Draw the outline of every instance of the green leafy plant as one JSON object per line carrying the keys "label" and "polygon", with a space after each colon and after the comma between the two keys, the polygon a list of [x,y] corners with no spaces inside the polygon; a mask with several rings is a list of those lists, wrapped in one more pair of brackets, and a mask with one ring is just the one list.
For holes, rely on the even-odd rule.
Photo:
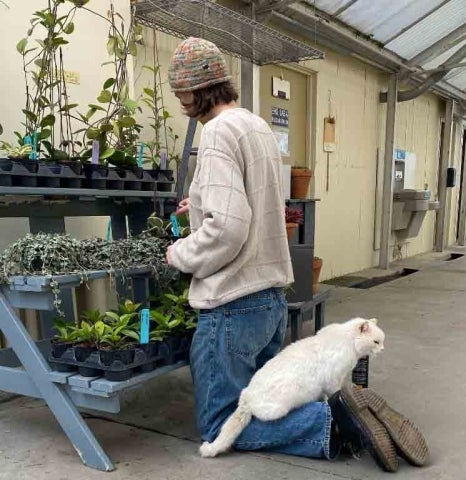
{"label": "green leafy plant", "polygon": [[55,318],[53,324],[54,322],[54,328],[58,333],[53,337],[60,342],[75,342],[78,337],[76,324],[65,322],[63,318]]}
{"label": "green leafy plant", "polygon": [[[135,25],[133,8],[130,23],[126,26],[122,17],[114,9],[113,3],[111,3],[108,21],[109,27],[107,50],[112,61],[106,62],[114,67],[113,76],[108,78],[103,84],[101,91],[97,98],[97,103],[89,104],[89,108],[86,114],[79,113],[80,118],[86,126],[74,133],[84,133],[84,143],[90,146],[96,139],[100,146],[100,163],[107,162],[117,166],[136,166],[137,143],[142,126],[136,122],[136,113],[140,108],[137,101],[130,97],[128,65],[128,59],[137,55],[137,44],[142,43],[142,26]],[[91,149],[87,149],[82,156],[89,158],[91,154]],[[96,113],[102,115],[96,120],[92,120]]]}
{"label": "green leafy plant", "polygon": [[[164,239],[168,238],[173,235],[172,228],[172,223],[168,220],[164,220],[158,217],[155,212],[147,219],[147,228],[144,233],[159,238]],[[187,226],[182,226],[182,223],[187,223],[185,217],[179,217],[180,229],[180,237],[183,238],[187,237],[190,233],[190,228]]]}
{"label": "green leafy plant", "polygon": [[[26,87],[26,104],[23,110],[25,117],[25,134],[33,138],[36,131],[38,135],[38,152],[43,144],[47,152],[45,157],[54,160],[66,159],[76,155],[75,147],[80,142],[74,142],[71,125],[72,111],[78,105],[70,103],[65,78],[65,72],[62,47],[70,42],[66,39],[75,31],[75,25],[73,21],[76,10],[86,4],[88,0],[48,0],[46,8],[37,11],[33,14],[27,36],[17,43],[16,48],[23,60],[23,70]],[[15,132],[21,146],[24,142],[23,136],[20,132]],[[66,8],[67,3],[72,5]],[[38,38],[33,38],[37,34]]]}
{"label": "green leafy plant", "polygon": [[105,319],[105,315],[101,313],[98,309],[93,309],[89,310],[83,311],[81,315],[81,319],[92,325],[96,324],[97,322],[101,322]]}
{"label": "green leafy plant", "polygon": [[83,345],[92,346],[96,346],[99,342],[103,334],[104,328],[104,324],[100,321],[93,324],[87,322],[83,320],[76,329],[76,342]]}
{"label": "green leafy plant", "polygon": [[32,151],[32,147],[28,144],[24,145],[14,146],[7,142],[3,141],[0,145],[0,150],[6,151],[9,158],[18,159],[28,158]]}
{"label": "green leafy plant", "polygon": [[105,321],[102,333],[99,339],[99,346],[106,345],[114,350],[124,348],[124,347],[134,343],[132,340],[140,341],[136,331],[137,327],[134,321],[138,314],[136,312],[119,315],[117,313],[109,311],[105,313]]}
{"label": "green leafy plant", "polygon": [[196,328],[198,312],[190,307],[188,296],[188,289],[184,289],[181,293],[165,293],[154,300],[155,307],[151,311],[151,318],[157,323],[156,331],[160,332],[163,336],[173,334],[181,334]]}
{"label": "green leafy plant", "polygon": [[149,111],[151,138],[145,142],[147,149],[144,156],[146,163],[150,163],[152,168],[160,168],[161,155],[163,151],[166,153],[169,167],[174,163],[178,175],[181,158],[177,151],[177,142],[179,137],[168,123],[171,116],[165,106],[162,89],[163,82],[161,80],[160,67],[158,60],[158,52],[156,32],[152,30],[154,48],[153,57],[153,65],[144,65],[143,68],[149,72],[151,76],[151,81],[149,86],[143,89],[141,102]]}

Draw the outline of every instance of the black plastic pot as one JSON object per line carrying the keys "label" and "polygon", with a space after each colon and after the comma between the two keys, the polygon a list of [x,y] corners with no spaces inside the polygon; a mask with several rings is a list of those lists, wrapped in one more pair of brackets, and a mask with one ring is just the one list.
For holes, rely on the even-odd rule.
{"label": "black plastic pot", "polygon": [[156,190],[163,192],[171,192],[173,188],[174,182],[173,171],[168,169],[164,170],[160,169],[149,169],[151,170],[146,170],[147,174],[151,176],[156,183]]}
{"label": "black plastic pot", "polygon": [[84,345],[75,345],[74,347],[74,351],[75,359],[80,362],[85,362],[92,353],[96,351],[96,347],[92,346]]}
{"label": "black plastic pot", "polygon": [[51,356],[54,358],[61,358],[64,353],[73,346],[73,343],[71,342],[66,341],[52,340],[51,345]]}
{"label": "black plastic pot", "polygon": [[9,159],[0,158],[0,186],[12,186],[12,179],[11,172],[13,168],[13,161]]}
{"label": "black plastic pot", "polygon": [[124,190],[135,190],[140,191],[142,186],[141,185],[141,181],[143,174],[142,168],[138,167],[129,166],[127,167],[117,167],[116,170],[118,172],[122,175],[124,175]]}
{"label": "black plastic pot", "polygon": [[28,171],[31,173],[36,173],[38,172],[39,164],[37,160],[33,160],[25,158],[24,159],[20,159],[16,160],[19,164],[23,166]]}
{"label": "black plastic pot", "polygon": [[91,189],[106,189],[107,187],[108,168],[106,165],[85,163],[84,166],[84,171],[86,179],[85,186]]}
{"label": "black plastic pot", "polygon": [[63,167],[58,162],[52,161],[46,161],[42,162],[39,162],[38,171],[38,186],[46,188],[60,188],[61,180],[60,176],[62,172]]}
{"label": "black plastic pot", "polygon": [[116,362],[120,362],[124,365],[128,365],[134,362],[135,352],[134,346],[127,348],[116,350],[99,349],[99,355],[101,363],[106,366],[110,366]]}
{"label": "black plastic pot", "polygon": [[107,185],[107,189],[112,190],[124,190],[124,185],[127,173],[127,171],[123,169],[119,168],[108,168]]}

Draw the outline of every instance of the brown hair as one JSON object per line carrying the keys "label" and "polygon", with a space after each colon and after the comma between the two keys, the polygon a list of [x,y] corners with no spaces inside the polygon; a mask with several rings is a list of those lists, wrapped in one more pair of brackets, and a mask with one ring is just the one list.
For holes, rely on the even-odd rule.
{"label": "brown hair", "polygon": [[227,81],[204,88],[192,92],[194,97],[192,105],[193,111],[190,111],[190,115],[196,118],[204,116],[212,110],[216,106],[222,104],[228,104],[238,99],[238,94],[233,84],[229,81]]}

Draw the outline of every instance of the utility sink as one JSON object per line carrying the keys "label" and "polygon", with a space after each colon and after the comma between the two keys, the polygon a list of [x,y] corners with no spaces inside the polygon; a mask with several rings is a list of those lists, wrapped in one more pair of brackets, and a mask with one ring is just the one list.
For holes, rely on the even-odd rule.
{"label": "utility sink", "polygon": [[427,211],[434,210],[438,210],[440,206],[439,201],[430,201],[431,192],[427,190],[423,190],[403,189],[393,194],[392,230],[396,233],[397,237],[401,239],[412,238],[418,235]]}

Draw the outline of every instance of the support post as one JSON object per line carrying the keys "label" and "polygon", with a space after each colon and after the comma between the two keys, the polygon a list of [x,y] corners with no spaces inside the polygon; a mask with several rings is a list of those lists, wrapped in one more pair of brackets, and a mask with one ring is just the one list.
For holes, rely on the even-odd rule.
{"label": "support post", "polygon": [[398,84],[397,74],[390,74],[388,86],[386,122],[384,164],[383,187],[382,214],[379,265],[381,269],[388,269],[390,263],[389,246],[391,234],[393,195],[393,188],[394,142]]}
{"label": "support post", "polygon": [[466,171],[464,171],[466,167],[465,157],[466,149],[466,138],[465,133],[464,124],[460,123],[461,129],[461,137],[462,141],[461,146],[462,151],[461,158],[461,165],[463,170],[461,175],[460,196],[461,200],[460,205],[459,221],[457,239],[458,246],[462,246],[466,245]]}
{"label": "support post", "polygon": [[[256,114],[259,114],[259,93],[258,89],[259,85],[259,67],[255,65],[250,61],[246,59],[241,59],[240,93],[241,107],[247,109]],[[255,20],[255,6],[253,1],[250,5],[245,6],[241,13]],[[248,44],[254,52],[254,37],[253,34],[248,36]]]}
{"label": "support post", "polygon": [[449,99],[446,103],[444,131],[443,139],[439,168],[438,197],[441,206],[437,212],[435,238],[435,251],[442,252],[445,247],[446,217],[447,189],[446,185],[447,169],[450,163],[453,127],[453,117],[454,101]]}

